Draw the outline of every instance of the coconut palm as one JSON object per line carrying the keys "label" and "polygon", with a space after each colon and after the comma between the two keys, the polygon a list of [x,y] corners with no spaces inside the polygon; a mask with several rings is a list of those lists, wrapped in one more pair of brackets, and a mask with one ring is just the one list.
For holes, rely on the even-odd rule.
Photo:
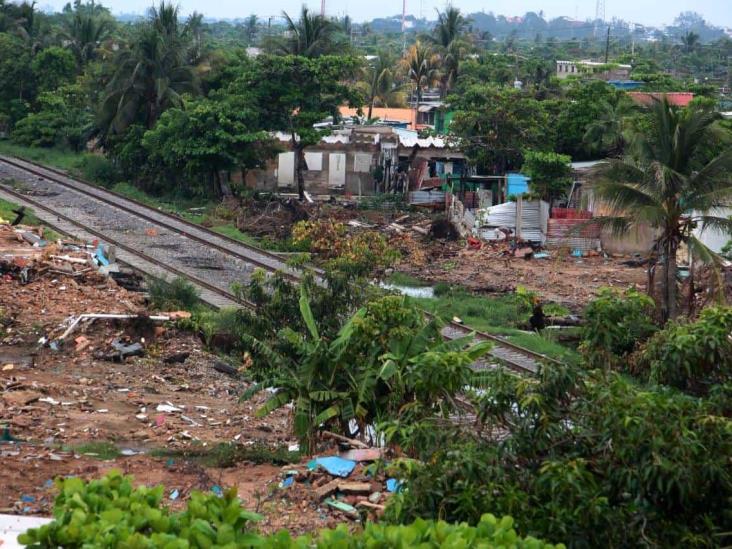
{"label": "coconut palm", "polygon": [[382,51],[369,64],[366,70],[366,81],[368,86],[367,91],[369,105],[367,119],[371,120],[372,116],[373,107],[377,105],[388,106],[398,101],[399,87],[396,85],[394,72],[395,60],[387,51]]}
{"label": "coconut palm", "polygon": [[303,5],[299,20],[295,21],[284,11],[283,15],[286,21],[287,35],[277,48],[278,52],[284,55],[295,55],[309,57],[315,57],[335,51],[334,34],[337,28],[333,22],[320,15],[311,14],[307,7]]}
{"label": "coconut palm", "polygon": [[62,21],[62,35],[69,47],[76,57],[79,64],[84,65],[95,58],[99,45],[110,36],[112,29],[112,20],[93,15],[91,12],[78,10]]}
{"label": "coconut palm", "polygon": [[613,101],[603,101],[601,105],[602,110],[599,116],[587,126],[583,139],[586,146],[593,151],[602,151],[612,157],[617,157],[622,154],[626,141],[626,136],[628,129],[628,118],[634,109],[633,103],[624,96],[617,98]]}
{"label": "coconut palm", "polygon": [[460,62],[467,50],[467,43],[463,38],[463,34],[470,21],[463,17],[459,9],[449,5],[444,12],[437,11],[438,19],[431,35],[425,37],[427,41],[432,43],[437,48],[440,58],[443,94],[451,88],[458,76]]}
{"label": "coconut palm", "polygon": [[[652,129],[632,136],[630,144],[631,154],[622,160],[610,161],[601,171],[601,179],[594,188],[595,196],[610,208],[610,215],[594,219],[601,225],[609,227],[618,235],[640,225],[650,226],[656,234],[651,262],[655,264],[654,257],[658,256],[663,267],[660,302],[663,320],[678,316],[676,275],[677,271],[677,251],[683,242],[694,258],[704,263],[718,266],[720,259],[693,234],[695,228],[721,230],[732,233],[732,220],[717,214],[721,209],[732,205],[732,146],[715,156],[710,153],[712,144],[719,143],[718,114],[699,108],[676,109],[665,98],[652,106]],[[649,292],[653,292],[653,280],[649,276]]]}
{"label": "coconut palm", "polygon": [[692,31],[689,31],[680,37],[683,48],[686,53],[690,53],[696,49],[699,43],[700,38],[699,34]]}
{"label": "coconut palm", "polygon": [[408,79],[414,83],[416,99],[416,104],[419,105],[421,98],[421,94],[423,89],[432,85],[439,81],[440,74],[438,69],[439,57],[433,53],[430,47],[418,40],[408,51],[401,63],[404,70],[407,75]]}
{"label": "coconut palm", "polygon": [[121,132],[137,120],[150,129],[163,111],[172,106],[181,106],[183,93],[198,93],[198,81],[194,69],[187,61],[187,44],[184,27],[179,27],[177,7],[161,2],[158,8],[152,8],[147,22],[140,27],[131,47],[120,52],[117,57],[115,73],[107,87],[98,123],[102,133],[107,135]]}
{"label": "coconut palm", "polygon": [[248,46],[252,46],[255,42],[256,37],[258,28],[258,20],[257,15],[253,14],[246,18],[244,25],[244,33],[246,37],[246,42]]}

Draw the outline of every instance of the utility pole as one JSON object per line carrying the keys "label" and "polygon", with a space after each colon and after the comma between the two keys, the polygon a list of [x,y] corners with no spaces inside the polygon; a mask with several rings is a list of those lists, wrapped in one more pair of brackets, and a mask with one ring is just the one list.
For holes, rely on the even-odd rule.
{"label": "utility pole", "polygon": [[321,17],[325,18],[325,0],[321,0]]}
{"label": "utility pole", "polygon": [[610,34],[610,26],[608,26],[607,31],[606,41],[605,54],[605,64],[609,63],[608,62],[609,56]]}

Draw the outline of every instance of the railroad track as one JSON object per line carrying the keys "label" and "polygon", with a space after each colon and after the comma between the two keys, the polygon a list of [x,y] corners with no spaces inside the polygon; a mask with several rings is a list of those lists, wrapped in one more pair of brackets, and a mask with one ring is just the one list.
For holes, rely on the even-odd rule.
{"label": "railroad track", "polygon": [[[253,304],[236,296],[231,290],[231,282],[245,280],[255,267],[270,272],[280,271],[290,280],[300,282],[302,274],[290,267],[276,255],[210,230],[174,215],[159,211],[145,204],[105,189],[69,177],[64,172],[31,162],[0,155],[0,179],[3,175],[2,165],[11,167],[9,176],[19,176],[24,192],[4,184],[0,186],[0,194],[5,194],[14,201],[34,208],[38,217],[51,227],[64,233],[103,240],[117,248],[121,260],[150,275],[160,278],[184,277],[200,288],[202,299],[214,307],[241,306],[252,308]],[[494,345],[489,354],[491,360],[478,362],[477,368],[494,367],[497,361],[522,374],[536,375],[544,363],[562,364],[555,360],[512,343],[498,336],[477,331],[452,321],[443,328],[443,335],[450,340],[473,333],[477,341],[491,341]],[[212,261],[211,250],[220,256],[220,269],[213,269],[217,274],[212,277],[210,265],[180,261],[179,253],[194,253],[196,248],[202,259]],[[57,200],[68,201],[64,207],[51,207],[36,198],[54,196]],[[79,196],[87,198],[87,207],[74,203]],[[117,216],[118,227],[105,217],[105,213],[112,217]],[[166,246],[176,250],[174,254],[168,253]],[[32,174],[36,180],[29,180],[28,174]],[[317,279],[321,271],[314,269]],[[101,211],[94,204],[102,205]],[[99,224],[107,226],[100,230]],[[169,240],[168,244],[159,240]]]}

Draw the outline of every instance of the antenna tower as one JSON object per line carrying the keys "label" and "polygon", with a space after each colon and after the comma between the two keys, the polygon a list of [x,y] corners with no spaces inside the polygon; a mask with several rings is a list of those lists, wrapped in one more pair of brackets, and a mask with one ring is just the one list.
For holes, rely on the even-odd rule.
{"label": "antenna tower", "polygon": [[603,24],[605,21],[605,0],[596,0],[595,19],[595,27],[594,31],[595,37],[599,36],[600,28],[604,26]]}
{"label": "antenna tower", "polygon": [[321,0],[321,17],[325,18],[325,0]]}

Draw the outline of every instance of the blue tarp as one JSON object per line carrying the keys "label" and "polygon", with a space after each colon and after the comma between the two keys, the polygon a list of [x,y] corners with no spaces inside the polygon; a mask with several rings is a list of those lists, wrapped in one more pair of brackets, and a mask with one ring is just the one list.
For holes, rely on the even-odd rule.
{"label": "blue tarp", "polygon": [[308,464],[309,468],[314,469],[319,466],[324,468],[330,474],[334,476],[347,477],[349,476],[355,467],[356,463],[355,461],[344,459],[337,456],[332,456],[330,457],[322,457],[314,459]]}
{"label": "blue tarp", "polygon": [[523,174],[517,173],[509,173],[507,176],[507,193],[509,196],[513,195],[518,196],[528,192],[528,184],[529,178]]}

